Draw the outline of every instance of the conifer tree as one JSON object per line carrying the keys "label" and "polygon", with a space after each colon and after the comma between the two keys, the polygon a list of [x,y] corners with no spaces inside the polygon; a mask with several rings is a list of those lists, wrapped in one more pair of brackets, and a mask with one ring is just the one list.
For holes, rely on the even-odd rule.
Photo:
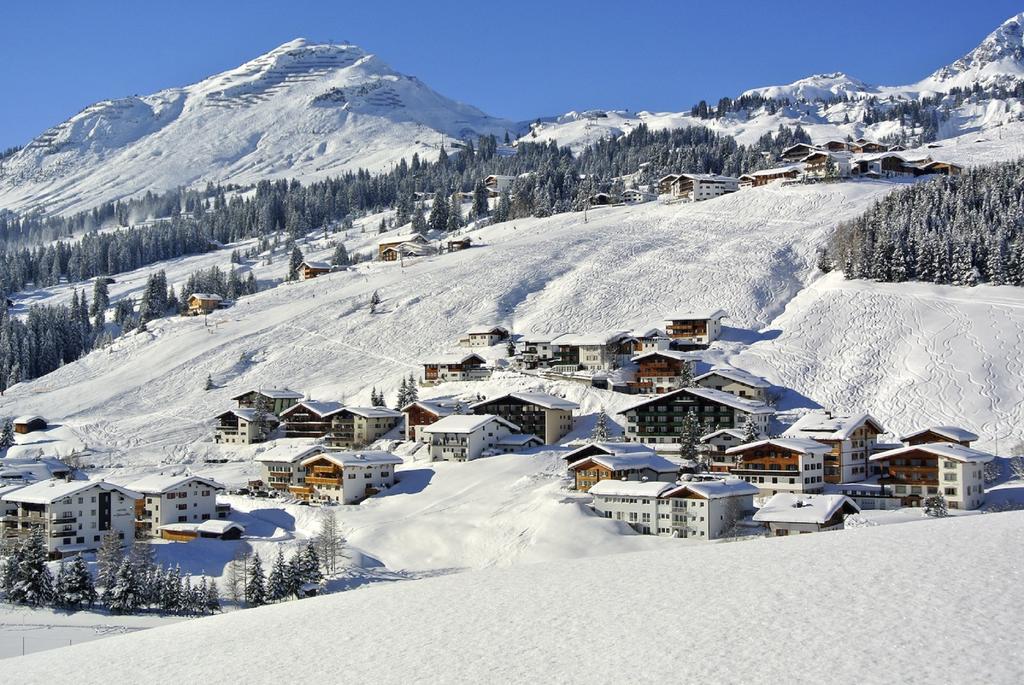
{"label": "conifer tree", "polygon": [[598,414],[591,436],[592,441],[601,442],[608,440],[607,417],[603,411]]}
{"label": "conifer tree", "polygon": [[287,280],[291,281],[295,281],[299,279],[299,268],[304,260],[304,255],[298,246],[294,245],[291,250],[289,260],[287,276]]}
{"label": "conifer tree", "polygon": [[262,562],[258,554],[254,554],[249,567],[249,575],[246,586],[246,601],[249,605],[254,607],[263,605],[267,603],[267,595],[266,580],[262,566]]}
{"label": "conifer tree", "polygon": [[215,579],[211,578],[205,589],[205,607],[207,613],[215,613],[221,611],[221,606],[219,590]]}
{"label": "conifer tree", "polygon": [[100,547],[97,552],[98,584],[104,588],[104,592],[113,585],[117,573],[124,558],[122,542],[114,531],[108,531],[101,539]]}
{"label": "conifer tree", "polygon": [[406,381],[406,404],[410,404],[414,402],[418,401],[418,386],[417,381],[413,373],[411,371]]}
{"label": "conifer tree", "polygon": [[42,606],[51,602],[54,595],[54,584],[52,575],[47,565],[47,550],[42,528],[37,526],[32,528],[31,533],[21,542],[21,549],[14,572],[13,584],[7,594],[8,600],[12,602],[32,606]]}
{"label": "conifer tree", "polygon": [[117,572],[112,586],[106,594],[106,602],[108,607],[113,613],[130,614],[137,612],[143,602],[143,592],[134,566],[129,558],[124,558]]}
{"label": "conifer tree", "polygon": [[698,452],[699,440],[701,436],[699,420],[693,408],[690,408],[684,415],[679,436],[679,456],[684,459],[695,461],[698,459]]}
{"label": "conifer tree", "polygon": [[743,444],[759,441],[761,435],[756,423],[751,416],[748,416],[747,420],[744,426]]}
{"label": "conifer tree", "polygon": [[428,222],[428,226],[431,230],[440,232],[446,230],[448,223],[448,212],[449,212],[447,200],[445,194],[439,189],[435,194],[432,203]]}
{"label": "conifer tree", "polygon": [[350,259],[344,244],[340,242],[336,245],[332,258],[332,264],[336,266],[346,266],[350,264]]}
{"label": "conifer tree", "polygon": [[412,215],[412,231],[417,234],[424,235],[427,233],[428,227],[427,221],[425,217],[425,209],[423,203],[421,202],[416,204],[415,209]]}
{"label": "conifer tree", "polygon": [[0,448],[5,449],[15,445],[15,435],[13,427],[13,421],[9,418],[5,418],[0,429]]}
{"label": "conifer tree", "polygon": [[488,192],[482,180],[477,180],[473,192],[473,197],[471,213],[471,218],[478,219],[489,215]]}

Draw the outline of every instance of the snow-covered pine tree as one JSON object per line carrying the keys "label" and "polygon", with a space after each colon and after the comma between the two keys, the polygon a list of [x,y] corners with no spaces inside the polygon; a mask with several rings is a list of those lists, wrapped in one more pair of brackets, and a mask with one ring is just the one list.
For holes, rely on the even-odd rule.
{"label": "snow-covered pine tree", "polygon": [[97,599],[97,594],[92,576],[87,564],[81,554],[76,554],[69,563],[62,561],[56,584],[56,601],[62,607],[72,611],[76,611],[83,607],[91,608]]}
{"label": "snow-covered pine tree", "polygon": [[254,554],[249,565],[248,574],[248,578],[246,584],[246,601],[249,606],[261,606],[267,603],[267,597],[266,580],[263,569],[261,560],[258,554]]}
{"label": "snow-covered pine tree", "polygon": [[9,418],[5,418],[0,429],[0,449],[7,449],[15,444],[15,434],[12,420]]}
{"label": "snow-covered pine tree", "polygon": [[929,497],[925,501],[924,511],[927,516],[940,518],[948,516],[948,505],[943,495],[940,494]]}
{"label": "snow-covered pine tree", "polygon": [[134,566],[129,558],[124,558],[117,572],[112,586],[106,594],[106,603],[111,612],[123,614],[135,614],[142,605],[143,599],[143,590],[141,586]]}
{"label": "snow-covered pine tree", "polygon": [[180,612],[183,607],[182,587],[183,583],[180,567],[176,567],[164,571],[161,584],[160,609],[165,613],[172,614]]}
{"label": "snow-covered pine tree", "polygon": [[32,606],[45,606],[54,599],[54,581],[47,565],[47,549],[42,528],[35,525],[27,537],[22,540],[20,553],[18,557],[12,586],[7,595],[9,602]]}
{"label": "snow-covered pine tree", "polygon": [[441,232],[446,229],[448,221],[448,203],[445,193],[439,189],[434,195],[427,224],[430,230]]}
{"label": "snow-covered pine tree", "polygon": [[478,219],[487,216],[489,212],[488,197],[488,192],[482,180],[477,180],[474,186],[471,214],[471,218]]}
{"label": "snow-covered pine tree", "polygon": [[691,408],[684,415],[679,435],[679,456],[683,459],[696,461],[699,455],[698,452],[699,440],[701,436],[700,424],[696,412]]}
{"label": "snow-covered pine tree", "polygon": [[408,387],[407,380],[403,377],[397,394],[396,405],[399,409],[404,408],[408,403]]}
{"label": "snow-covered pine tree", "polygon": [[102,536],[96,557],[98,573],[97,577],[98,585],[104,588],[104,592],[113,585],[114,580],[124,558],[123,543],[114,531],[109,531]]}
{"label": "snow-covered pine tree", "polygon": [[759,441],[761,436],[760,432],[756,424],[751,417],[748,417],[744,427],[743,444]]}
{"label": "snow-covered pine tree", "polygon": [[591,434],[591,440],[598,442],[602,442],[608,440],[608,435],[607,418],[606,414],[602,410],[597,416],[593,430]]}
{"label": "snow-covered pine tree", "polygon": [[221,606],[219,590],[215,579],[211,578],[205,588],[205,608],[207,613],[215,613],[221,611]]}
{"label": "snow-covered pine tree", "polygon": [[424,236],[428,230],[428,225],[425,216],[425,208],[423,202],[417,202],[412,215],[411,226],[413,232]]}
{"label": "snow-covered pine tree", "polygon": [[456,189],[450,196],[446,226],[446,230],[450,232],[458,230],[463,227],[462,206],[462,200],[461,193]]}
{"label": "snow-covered pine tree", "polygon": [[406,394],[407,404],[418,401],[418,386],[417,381],[413,373],[411,371],[406,381]]}
{"label": "snow-covered pine tree", "polygon": [[288,598],[291,587],[289,569],[285,561],[282,547],[278,545],[277,555],[273,564],[268,578],[267,589],[267,598],[271,601],[280,601]]}
{"label": "snow-covered pine tree", "polygon": [[338,242],[332,256],[332,263],[336,266],[346,266],[350,264],[350,259],[344,244],[342,242]]}
{"label": "snow-covered pine tree", "polygon": [[318,584],[322,583],[323,579],[323,574],[321,570],[321,561],[314,540],[309,540],[301,553],[302,582]]}
{"label": "snow-covered pine tree", "polygon": [[299,277],[299,268],[304,260],[304,256],[300,248],[296,245],[294,245],[291,250],[289,258],[287,277],[287,281],[296,281]]}

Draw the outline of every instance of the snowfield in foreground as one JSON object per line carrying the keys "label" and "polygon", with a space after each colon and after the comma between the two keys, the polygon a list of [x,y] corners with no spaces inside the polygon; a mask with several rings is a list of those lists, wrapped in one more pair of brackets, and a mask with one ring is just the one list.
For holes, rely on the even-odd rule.
{"label": "snowfield in foreground", "polygon": [[[1015,590],[1024,535],[1024,513],[1015,512],[777,539],[676,549],[494,569],[370,588],[186,622],[4,662],[5,677],[18,682],[107,683],[112,672],[125,681],[153,680],[173,671],[177,680],[214,683],[229,678],[252,683],[294,682],[477,683],[498,677],[501,682],[822,682],[845,683],[895,682],[1018,683],[1024,676],[1024,665],[1015,656],[1024,637],[1024,595]],[[581,659],[579,645],[599,645],[601,658]]]}

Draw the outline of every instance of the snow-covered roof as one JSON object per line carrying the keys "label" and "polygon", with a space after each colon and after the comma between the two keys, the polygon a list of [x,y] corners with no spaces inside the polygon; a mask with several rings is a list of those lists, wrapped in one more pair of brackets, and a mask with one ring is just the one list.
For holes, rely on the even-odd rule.
{"label": "snow-covered roof", "polygon": [[421,362],[425,365],[436,365],[440,366],[449,365],[462,364],[474,358],[481,363],[486,363],[486,360],[481,356],[475,353],[469,353],[465,354],[457,354],[441,355]]}
{"label": "snow-covered roof", "polygon": [[73,470],[55,457],[5,457],[0,462],[0,478],[7,479],[16,479],[24,481],[34,481],[47,480],[53,477],[63,478]]}
{"label": "snow-covered roof", "polygon": [[109,482],[96,480],[75,480],[71,481],[57,480],[49,480],[39,482],[23,487],[3,496],[4,501],[31,503],[40,504],[49,504],[91,488],[97,487],[109,492],[117,492],[132,499],[139,499],[142,495],[136,492]]}
{"label": "snow-covered roof", "polygon": [[986,463],[994,459],[993,455],[955,443],[943,442],[937,442],[904,447],[896,449],[877,453],[868,458],[872,461],[882,461],[917,451],[921,451],[942,458],[965,463]]}
{"label": "snow-covered roof", "polygon": [[125,487],[143,494],[162,494],[185,486],[193,482],[197,482],[216,490],[225,490],[225,486],[212,479],[194,475],[170,475],[154,474],[128,483]]}
{"label": "snow-covered roof", "polygon": [[607,455],[644,454],[652,454],[655,452],[650,447],[642,443],[628,442],[591,442],[574,449],[562,456],[567,462],[572,463],[578,461],[582,458],[582,453],[594,449],[600,450],[603,454]]}
{"label": "snow-covered roof", "polygon": [[362,451],[326,451],[321,454],[310,456],[302,461],[303,466],[319,459],[326,459],[340,466],[374,465],[403,464],[403,459],[389,452],[377,450],[366,450]]}
{"label": "snow-covered roof", "polygon": [[316,444],[307,439],[280,439],[273,446],[256,455],[253,460],[260,462],[285,463],[294,463],[304,459],[314,454],[318,454],[325,451],[324,445]]}
{"label": "snow-covered roof", "polygon": [[192,293],[189,298],[190,299],[194,298],[202,300],[219,301],[223,300],[222,296],[216,294],[206,293]]}
{"label": "snow-covered roof", "polygon": [[484,324],[470,327],[465,334],[470,335],[484,335],[496,332],[507,335],[508,331],[505,327],[498,325],[488,325]]}
{"label": "snow-covered roof", "polygon": [[460,402],[456,397],[449,396],[434,398],[420,399],[407,405],[401,409],[404,412],[410,411],[413,406],[417,406],[438,416],[446,416],[454,413],[457,406]]}
{"label": "snow-covered roof", "polygon": [[342,403],[334,401],[326,401],[304,400],[286,409],[281,414],[282,419],[301,408],[305,408],[317,415],[324,418],[337,413],[345,408]]}
{"label": "snow-covered roof", "polygon": [[721,435],[727,435],[742,440],[745,436],[745,432],[737,429],[720,429],[701,436],[700,441],[703,442],[707,442]]}
{"label": "snow-covered roof", "polygon": [[631,358],[631,362],[636,362],[653,357],[661,357],[673,359],[680,361],[698,361],[702,358],[699,353],[674,350],[655,350],[640,354]]}
{"label": "snow-covered roof", "polygon": [[735,496],[756,496],[759,492],[758,487],[737,478],[715,480],[693,481],[683,483],[677,487],[663,494],[663,498],[681,497],[687,493],[691,492],[705,499],[716,499]]}
{"label": "snow-covered roof", "polygon": [[416,233],[411,233],[409,234],[402,234],[383,238],[377,241],[378,246],[394,245],[411,242],[416,243],[424,243],[428,242],[426,238],[420,234]]}
{"label": "snow-covered roof", "polygon": [[526,403],[533,404],[548,409],[555,409],[574,410],[579,409],[580,405],[569,400],[546,393],[540,392],[512,392],[500,396],[487,399],[476,403],[470,406],[473,408],[485,405],[499,401],[505,398],[513,398]]}
{"label": "snow-covered roof", "polygon": [[[252,422],[256,420],[256,410],[253,408],[232,408],[220,414],[217,418],[223,417],[229,414],[232,414],[246,421]],[[265,411],[264,415],[264,419],[271,422],[277,422],[278,418],[273,414]]]}
{"label": "snow-covered roof", "polygon": [[518,426],[499,416],[488,414],[454,414],[442,418],[420,430],[427,433],[471,433],[482,428],[492,421],[498,422],[513,430],[518,430]]}
{"label": "snow-covered roof", "polygon": [[588,492],[592,495],[601,496],[642,497],[656,499],[669,490],[674,488],[675,484],[657,481],[626,481],[610,479],[600,481],[589,488]]}
{"label": "snow-covered roof", "polygon": [[200,523],[196,526],[196,530],[201,533],[210,533],[218,535],[222,535],[233,529],[237,529],[243,534],[245,530],[244,526],[236,522],[230,520],[216,519],[210,519]]}
{"label": "snow-covered roof", "polygon": [[663,329],[658,327],[649,327],[651,328],[640,329],[636,329],[630,332],[630,336],[638,339],[661,338],[667,338],[667,335]]}
{"label": "snow-covered roof", "polygon": [[819,149],[816,145],[809,143],[797,143],[784,149],[781,153],[784,155],[790,152],[801,148],[805,148],[811,150]]}
{"label": "snow-covered roof", "polygon": [[711,377],[717,375],[737,383],[756,388],[770,388],[772,385],[763,378],[740,369],[715,367],[710,371],[694,378],[695,381]]}
{"label": "snow-covered roof", "polygon": [[907,441],[929,432],[959,443],[960,441],[973,442],[979,440],[978,435],[965,429],[955,426],[940,425],[926,427],[910,433],[903,435],[899,438],[902,441]]}
{"label": "snow-covered roof", "polygon": [[691,180],[718,183],[736,182],[738,179],[733,177],[715,174],[701,173],[685,173],[680,175],[673,183],[676,183],[683,178]]}
{"label": "snow-covered roof", "polygon": [[866,423],[873,424],[878,433],[884,433],[885,429],[880,422],[868,413],[863,413],[851,415],[839,415],[820,409],[810,411],[802,416],[788,429],[783,434],[784,436],[801,437],[812,437],[819,440],[844,440],[849,439],[853,432]]}
{"label": "snow-covered roof", "polygon": [[719,308],[712,310],[702,310],[680,311],[670,313],[665,316],[666,321],[689,321],[716,320],[727,317],[727,313]]}
{"label": "snow-covered roof", "polygon": [[366,418],[400,418],[403,412],[383,407],[361,407],[345,406],[344,409],[353,414]]}
{"label": "snow-covered roof", "polygon": [[598,455],[588,456],[569,464],[569,469],[575,469],[587,462],[591,461],[614,471],[625,471],[649,469],[659,473],[679,473],[680,465],[652,452],[634,452],[614,455]]}
{"label": "snow-covered roof", "polygon": [[799,172],[803,170],[805,165],[801,163],[796,163],[794,164],[788,165],[750,172],[740,177],[756,177],[781,175],[795,172]]}
{"label": "snow-covered roof", "polygon": [[303,266],[316,270],[324,270],[329,271],[333,268],[331,264],[321,261],[310,261],[306,260],[306,261],[301,262],[300,267]]}
{"label": "snow-covered roof", "polygon": [[231,398],[236,401],[243,398],[250,393],[257,393],[269,399],[293,399],[300,400],[304,397],[302,393],[285,388],[279,389],[255,389],[246,391]]}
{"label": "snow-covered roof", "polygon": [[812,453],[823,454],[830,451],[832,447],[808,438],[790,437],[781,437],[760,440],[732,447],[726,450],[727,455],[742,452],[752,448],[769,445],[788,450],[804,453]]}
{"label": "snow-covered roof", "polygon": [[17,417],[13,420],[13,424],[18,425],[23,424],[27,424],[34,421],[42,421],[46,422],[44,418],[38,415],[24,415]]}
{"label": "snow-covered roof", "polygon": [[628,330],[610,330],[600,332],[584,334],[570,333],[562,334],[551,340],[551,343],[560,346],[599,346],[611,344],[619,341],[630,336]]}
{"label": "snow-covered roof", "polygon": [[543,444],[543,440],[533,434],[510,434],[498,440],[496,444],[503,446],[524,446],[532,442],[539,444]]}
{"label": "snow-covered roof", "polygon": [[753,516],[753,520],[758,522],[811,523],[823,524],[830,520],[838,511],[845,507],[852,508],[853,513],[860,512],[859,507],[848,497],[836,494],[822,495],[787,493],[778,493],[768,500]]}
{"label": "snow-covered roof", "polygon": [[657,395],[630,405],[617,413],[622,414],[634,409],[677,396],[681,393],[685,393],[698,397],[751,414],[773,414],[774,410],[764,403],[759,401],[740,397],[726,392],[710,388],[690,387],[685,387],[661,395]]}

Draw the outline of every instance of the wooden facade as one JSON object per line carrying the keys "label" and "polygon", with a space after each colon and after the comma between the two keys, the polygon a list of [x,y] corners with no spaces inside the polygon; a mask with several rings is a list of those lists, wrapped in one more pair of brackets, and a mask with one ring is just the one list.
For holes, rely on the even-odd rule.
{"label": "wooden facade", "polygon": [[893,457],[876,462],[882,466],[882,473],[878,483],[885,485],[898,485],[909,486],[910,493],[901,497],[901,503],[905,506],[920,506],[924,499],[939,492],[939,456],[920,450],[912,450]]}
{"label": "wooden facade", "polygon": [[284,418],[285,424],[285,438],[322,438],[332,431],[332,412],[323,416],[302,404],[288,410]]}
{"label": "wooden facade", "polygon": [[645,392],[662,393],[677,389],[678,385],[674,384],[663,385],[665,379],[677,379],[682,376],[684,367],[689,367],[691,362],[684,359],[678,359],[670,356],[654,353],[641,359],[637,363],[636,382],[629,385],[635,386],[638,391]]}
{"label": "wooden facade", "polygon": [[959,440],[955,440],[930,430],[927,430],[915,435],[908,437],[905,441],[906,445],[913,446],[930,443],[942,442],[959,444],[965,447],[970,447],[972,441],[967,439]]}
{"label": "wooden facade", "polygon": [[32,417],[20,418],[13,422],[13,427],[15,432],[21,434],[25,434],[40,430],[45,430],[47,427],[47,422],[42,417],[36,416],[30,416]]}
{"label": "wooden facade", "polygon": [[708,335],[708,320],[672,320],[667,323],[666,333],[669,337],[674,339],[685,338],[694,338]]}
{"label": "wooden facade", "polygon": [[302,280],[306,280],[314,278],[320,275],[326,274],[331,272],[331,266],[324,264],[303,262],[299,268],[299,275]]}
{"label": "wooden facade", "polygon": [[188,300],[188,313],[191,315],[205,315],[211,313],[220,307],[223,301],[219,296],[206,296],[198,294],[192,294]]}
{"label": "wooden facade", "polygon": [[680,390],[652,400],[640,406],[631,408],[622,413],[626,416],[629,426],[638,442],[675,442],[681,433],[684,417],[691,410],[695,412],[699,421],[707,428],[735,428],[735,412],[733,408],[706,398]]}

